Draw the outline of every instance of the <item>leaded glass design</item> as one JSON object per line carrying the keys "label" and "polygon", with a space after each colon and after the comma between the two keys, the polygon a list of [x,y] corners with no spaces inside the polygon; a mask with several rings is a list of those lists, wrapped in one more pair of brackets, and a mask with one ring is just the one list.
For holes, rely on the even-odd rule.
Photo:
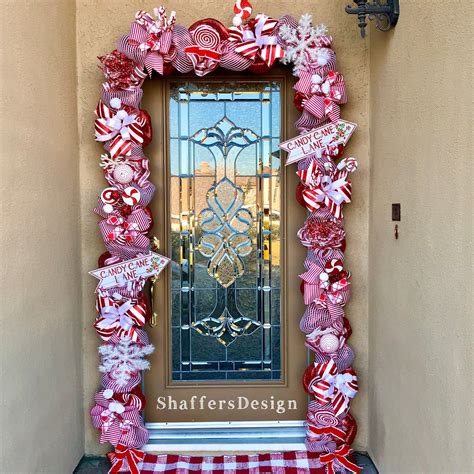
{"label": "leaded glass design", "polygon": [[280,309],[280,222],[281,199],[280,158],[278,147],[280,140],[280,83],[262,81],[239,83],[209,82],[174,82],[170,86],[170,180],[172,271],[172,325],[171,336],[173,380],[273,380],[281,378]]}

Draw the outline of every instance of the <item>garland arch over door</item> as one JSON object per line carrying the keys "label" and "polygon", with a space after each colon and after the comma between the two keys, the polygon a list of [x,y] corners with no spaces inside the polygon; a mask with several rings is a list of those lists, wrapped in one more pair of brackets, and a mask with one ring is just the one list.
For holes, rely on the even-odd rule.
{"label": "garland arch over door", "polygon": [[[322,25],[314,27],[308,14],[297,22],[288,15],[276,20],[261,13],[251,20],[251,5],[238,1],[235,6],[234,26],[226,27],[214,19],[199,20],[188,29],[175,24],[175,15],[166,16],[164,8],[155,9],[155,17],[143,11],[137,13],[129,33],[119,40],[118,49],[99,59],[106,79],[96,111],[96,140],[103,143],[106,151],[100,160],[109,186],[102,191],[95,211],[101,218],[99,226],[107,250],[99,259],[99,269],[90,272],[100,280],[97,291],[97,316],[95,326],[104,343],[99,349],[101,356],[102,387],[96,394],[92,422],[99,430],[101,441],[115,445],[113,472],[127,465],[134,472],[145,455],[139,450],[149,438],[141,416],[146,402],[140,388],[142,370],[150,368],[146,356],[153,351],[143,327],[151,317],[149,304],[143,292],[146,280],[156,278],[170,260],[151,251],[152,243],[148,235],[153,224],[153,215],[148,207],[156,189],[150,181],[149,161],[142,150],[152,141],[151,116],[140,107],[144,79],[153,72],[166,76],[193,71],[200,78],[219,68],[265,75],[278,60],[291,65],[296,78],[294,104],[301,115],[295,125],[301,135],[279,144],[289,155],[286,164],[297,162],[297,201],[309,211],[309,216],[297,235],[308,250],[301,279],[301,291],[306,307],[300,325],[314,360],[304,372],[303,386],[311,397],[306,422],[306,446],[309,452],[320,453],[319,462],[329,471],[347,469],[358,473],[358,468],[349,459],[356,428],[355,420],[348,412],[351,399],[357,394],[357,378],[351,366],[354,355],[347,343],[351,330],[343,309],[350,296],[350,275],[344,268],[345,237],[342,207],[351,200],[351,186],[348,175],[358,167],[355,158],[342,158],[343,150],[356,125],[340,119],[340,105],[347,101],[343,76],[335,71],[335,55],[331,48],[332,39]],[[242,259],[251,254],[251,241],[246,233],[252,221],[252,212],[243,205],[242,188],[224,172],[208,191],[208,207],[201,210],[200,254],[208,258],[208,275],[217,281],[222,295],[243,275]],[[232,317],[228,304],[217,318],[211,315],[192,322],[199,333],[207,333],[226,347],[242,334],[255,332],[263,325],[260,314],[253,318]],[[186,141],[201,144],[220,134],[220,144],[214,141],[213,146],[219,148],[224,164],[229,156],[229,132],[250,145],[259,138],[252,130],[239,127],[224,114],[212,127],[202,128]],[[227,207],[218,198],[222,188],[230,189],[236,197]]]}

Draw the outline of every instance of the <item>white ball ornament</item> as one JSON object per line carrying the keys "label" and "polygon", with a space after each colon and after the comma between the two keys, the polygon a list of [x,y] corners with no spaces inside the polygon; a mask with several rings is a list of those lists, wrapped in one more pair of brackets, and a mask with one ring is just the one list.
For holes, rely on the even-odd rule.
{"label": "white ball ornament", "polygon": [[339,348],[339,338],[333,334],[326,334],[321,337],[319,345],[322,352],[327,353],[332,353],[336,352]]}
{"label": "white ball ornament", "polygon": [[112,205],[110,204],[105,204],[103,207],[103,211],[108,214],[112,212],[113,212],[114,209]]}
{"label": "white ball ornament", "polygon": [[118,414],[120,414],[124,413],[125,409],[125,408],[121,403],[113,401],[114,402],[110,402],[108,406],[109,410]]}
{"label": "white ball ornament", "polygon": [[109,399],[111,399],[112,398],[114,393],[112,389],[105,389],[103,392],[103,394],[104,398]]}
{"label": "white ball ornament", "polygon": [[116,109],[120,109],[121,105],[121,100],[118,98],[113,98],[110,100],[110,104],[112,108]]}
{"label": "white ball ornament", "polygon": [[127,164],[119,164],[114,168],[113,173],[113,177],[115,181],[121,184],[126,184],[130,183],[133,179],[133,176],[134,172],[132,168],[132,167]]}
{"label": "white ball ornament", "polygon": [[242,22],[242,18],[240,16],[236,15],[235,17],[234,15],[232,22],[235,27],[237,27],[241,26]]}

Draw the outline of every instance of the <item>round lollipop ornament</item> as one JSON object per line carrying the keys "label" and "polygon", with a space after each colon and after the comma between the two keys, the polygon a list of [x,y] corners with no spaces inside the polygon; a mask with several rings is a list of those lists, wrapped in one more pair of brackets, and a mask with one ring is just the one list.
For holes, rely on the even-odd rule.
{"label": "round lollipop ornament", "polygon": [[109,188],[105,188],[102,192],[100,197],[101,197],[102,202],[106,204],[115,204],[118,200],[120,197],[120,193],[116,188],[110,187]]}

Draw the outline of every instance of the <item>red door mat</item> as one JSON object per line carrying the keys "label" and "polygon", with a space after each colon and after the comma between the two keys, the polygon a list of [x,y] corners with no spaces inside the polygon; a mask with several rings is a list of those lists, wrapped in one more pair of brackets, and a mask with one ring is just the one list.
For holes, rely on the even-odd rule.
{"label": "red door mat", "polygon": [[[258,474],[262,473],[285,474],[305,474],[309,473],[322,474],[327,473],[327,466],[322,466],[319,458],[320,454],[303,451],[291,452],[273,453],[250,455],[196,456],[174,455],[159,455],[145,454],[144,459],[137,462],[138,470],[132,472],[143,474],[166,473],[182,474],[195,473],[218,474]],[[125,459],[121,467],[114,466],[113,472],[131,472]],[[109,454],[109,460],[114,463],[115,453]],[[336,472],[345,472],[344,468],[340,469],[334,466]]]}

